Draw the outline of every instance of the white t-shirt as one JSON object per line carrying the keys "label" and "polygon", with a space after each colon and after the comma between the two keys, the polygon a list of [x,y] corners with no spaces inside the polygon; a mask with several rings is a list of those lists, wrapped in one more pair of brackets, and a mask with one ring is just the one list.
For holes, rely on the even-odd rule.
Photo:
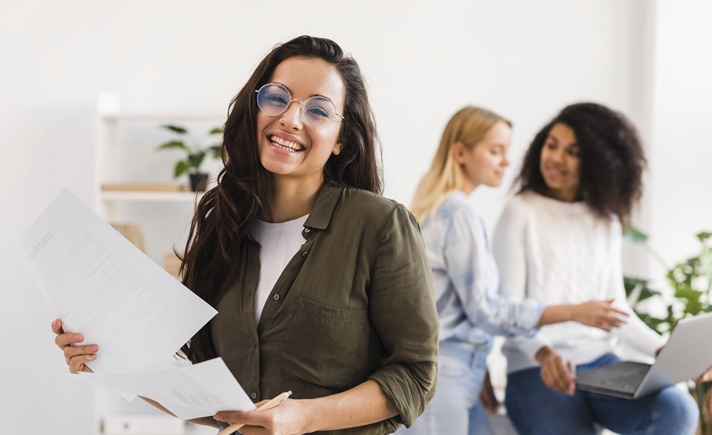
{"label": "white t-shirt", "polygon": [[508,373],[538,366],[534,356],[541,347],[548,345],[575,364],[588,363],[605,353],[613,351],[611,338],[615,337],[651,356],[666,341],[633,314],[626,298],[621,267],[621,225],[615,215],[604,220],[583,202],[567,203],[548,198],[528,190],[512,198],[503,210],[493,237],[493,249],[501,275],[500,286],[503,296],[515,300],[532,298],[546,304],[576,304],[591,300],[615,299],[614,306],[631,314],[627,322],[622,328],[614,328],[610,333],[574,322],[567,322],[544,326],[534,338],[519,337],[508,339],[501,350],[508,357]]}
{"label": "white t-shirt", "polygon": [[280,223],[268,223],[256,218],[252,231],[253,238],[261,245],[260,252],[260,273],[254,301],[255,324],[258,324],[264,306],[278,279],[289,262],[305,241],[302,232],[304,224],[309,215],[305,215],[294,220]]}

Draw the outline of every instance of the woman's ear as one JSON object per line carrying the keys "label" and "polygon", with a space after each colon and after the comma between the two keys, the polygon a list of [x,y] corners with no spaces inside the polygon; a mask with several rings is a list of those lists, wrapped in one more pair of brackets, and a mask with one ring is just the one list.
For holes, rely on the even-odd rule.
{"label": "woman's ear", "polygon": [[453,159],[459,164],[465,163],[465,152],[466,150],[464,145],[460,142],[454,142],[451,147],[451,151]]}
{"label": "woman's ear", "polygon": [[337,155],[339,155],[341,152],[343,146],[341,142],[337,142],[334,146],[332,150],[332,154]]}

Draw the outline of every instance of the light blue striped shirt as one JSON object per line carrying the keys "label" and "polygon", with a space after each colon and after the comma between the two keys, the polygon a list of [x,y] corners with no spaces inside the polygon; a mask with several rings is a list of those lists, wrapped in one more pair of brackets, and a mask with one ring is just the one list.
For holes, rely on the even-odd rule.
{"label": "light blue striped shirt", "polygon": [[511,301],[499,296],[499,275],[483,221],[462,191],[457,190],[448,195],[441,206],[425,220],[421,228],[433,274],[434,294],[440,321],[440,341],[457,341],[478,352],[489,352],[492,341],[492,334],[508,336],[519,335],[534,336],[537,331],[536,327],[545,306],[535,300]]}

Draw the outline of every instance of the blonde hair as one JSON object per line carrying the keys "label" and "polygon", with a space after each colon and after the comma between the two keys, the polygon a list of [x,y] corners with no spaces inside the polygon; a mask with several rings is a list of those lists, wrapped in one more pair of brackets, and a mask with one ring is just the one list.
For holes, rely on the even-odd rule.
{"label": "blonde hair", "polygon": [[511,127],[512,125],[510,121],[488,110],[472,106],[466,106],[453,115],[446,126],[429,170],[421,179],[416,190],[410,210],[421,223],[440,206],[447,195],[454,190],[459,189],[464,185],[465,176],[461,167],[454,159],[451,147],[456,143],[461,143],[466,149],[470,150],[483,139],[498,122],[503,122]]}

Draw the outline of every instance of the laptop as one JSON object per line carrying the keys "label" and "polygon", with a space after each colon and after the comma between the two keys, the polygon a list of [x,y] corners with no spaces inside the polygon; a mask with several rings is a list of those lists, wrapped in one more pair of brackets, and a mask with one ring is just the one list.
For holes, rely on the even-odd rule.
{"label": "laptop", "polygon": [[581,390],[629,399],[635,399],[655,392],[661,389],[685,380],[697,378],[712,365],[712,346],[707,338],[712,332],[712,312],[680,320],[672,332],[668,341],[652,365],[636,362],[626,361],[592,369],[576,375],[576,387]]}

